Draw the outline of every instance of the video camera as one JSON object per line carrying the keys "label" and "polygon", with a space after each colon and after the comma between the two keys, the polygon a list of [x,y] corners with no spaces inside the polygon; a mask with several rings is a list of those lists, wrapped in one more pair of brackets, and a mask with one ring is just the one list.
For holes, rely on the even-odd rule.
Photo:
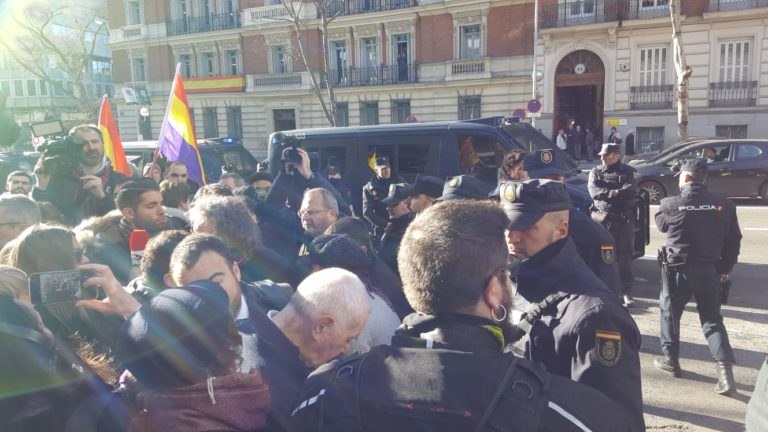
{"label": "video camera", "polygon": [[278,132],[274,134],[272,139],[274,144],[278,145],[282,150],[282,154],[281,158],[284,163],[294,163],[299,164],[303,161],[301,155],[297,150],[300,145],[300,140],[292,136],[287,135],[281,132]]}
{"label": "video camera", "polygon": [[83,144],[82,139],[75,134],[64,137],[56,137],[52,140],[39,146],[39,150],[43,156],[43,167],[35,171],[38,173],[48,174],[52,176],[70,176],[79,171],[80,167],[80,162],[79,158]]}

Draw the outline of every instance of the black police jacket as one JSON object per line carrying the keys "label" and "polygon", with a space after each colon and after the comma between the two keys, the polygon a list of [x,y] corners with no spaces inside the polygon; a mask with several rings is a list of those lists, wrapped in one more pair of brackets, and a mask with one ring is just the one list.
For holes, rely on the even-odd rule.
{"label": "black police jacket", "polygon": [[380,201],[387,197],[390,185],[405,182],[399,177],[391,177],[388,179],[381,179],[375,174],[368,183],[363,188],[363,197],[362,206],[363,216],[371,225],[380,229],[384,229],[389,219],[386,206]]}
{"label": "black police jacket", "polygon": [[666,246],[683,260],[707,263],[715,263],[720,274],[729,274],[736,263],[739,254],[742,235],[739,226],[735,205],[723,196],[708,191],[704,184],[690,183],[682,186],[680,195],[665,198],[661,201],[658,213],[655,216],[656,224],[660,231],[667,234]]}
{"label": "black police jacket", "polygon": [[392,340],[392,346],[377,346],[366,354],[332,362],[317,369],[307,380],[303,392],[292,413],[289,431],[431,431],[450,432],[481,430],[534,432],[541,431],[627,431],[627,425],[612,402],[600,392],[567,379],[549,374],[539,365],[502,351],[504,344],[503,332],[495,322],[476,316],[449,314],[438,317],[415,314],[408,316]]}
{"label": "black police jacket", "polygon": [[[588,182],[588,190],[593,200],[595,209],[600,212],[612,215],[626,214],[632,207],[635,194],[634,186],[635,184],[634,177],[636,170],[632,167],[618,161],[617,163],[609,166],[601,165],[596,166],[590,172]],[[618,191],[617,197],[609,197],[609,193],[614,190]]]}
{"label": "black police jacket", "polygon": [[587,267],[579,256],[572,239],[566,238],[552,244],[519,265],[516,276],[518,295],[531,304],[538,304],[551,294],[562,292],[568,295],[563,300],[544,309],[539,320],[535,322],[529,335],[520,343],[527,358],[543,363],[549,372],[586,384],[601,391],[615,402],[628,422],[632,431],[644,431],[639,351],[641,342],[641,336],[636,324],[627,311],[619,305],[617,296]]}
{"label": "black police jacket", "polygon": [[591,219],[588,215],[572,208],[569,214],[569,233],[577,249],[579,254],[586,264],[605,284],[617,297],[621,294],[621,282],[618,264],[615,259],[615,241],[610,232],[600,224]]}

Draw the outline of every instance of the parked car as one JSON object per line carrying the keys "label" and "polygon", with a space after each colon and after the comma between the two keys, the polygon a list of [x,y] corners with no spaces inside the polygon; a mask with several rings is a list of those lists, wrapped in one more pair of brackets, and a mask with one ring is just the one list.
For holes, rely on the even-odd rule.
{"label": "parked car", "polygon": [[[217,182],[222,174],[222,165],[230,165],[235,168],[235,172],[244,176],[248,176],[256,172],[258,162],[243,146],[239,140],[228,138],[199,139],[197,140],[207,181],[211,183]],[[156,139],[151,141],[123,142],[123,147],[127,158],[139,168],[140,172],[146,164],[151,164],[157,145]]]}
{"label": "parked car", "polygon": [[678,194],[678,179],[674,174],[673,167],[684,159],[705,157],[709,161],[709,171],[707,183],[710,190],[728,197],[744,197],[755,198],[759,197],[768,203],[768,140],[754,139],[714,139],[683,144],[666,150],[657,156],[643,163],[634,165],[638,175],[638,185],[648,191],[652,203],[656,204],[664,197]]}
{"label": "parked car", "polygon": [[723,137],[689,137],[689,138],[682,140],[675,144],[659,152],[643,153],[631,156],[627,156],[628,160],[627,163],[632,166],[650,162],[666,156],[672,153],[679,151],[681,148],[706,141],[727,139]]}

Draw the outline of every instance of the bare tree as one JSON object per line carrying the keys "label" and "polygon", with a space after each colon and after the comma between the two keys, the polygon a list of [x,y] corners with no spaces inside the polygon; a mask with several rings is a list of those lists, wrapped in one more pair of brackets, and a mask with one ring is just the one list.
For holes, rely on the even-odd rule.
{"label": "bare tree", "polygon": [[689,135],[688,130],[689,92],[689,79],[692,74],[692,69],[686,62],[683,46],[681,20],[681,0],[669,0],[670,15],[672,24],[673,33],[672,37],[673,41],[674,60],[678,101],[677,105],[678,113],[678,136],[680,140],[687,139]]}
{"label": "bare tree", "polygon": [[[342,3],[331,0],[313,0],[310,4],[314,5],[317,11],[319,26],[307,26],[307,19],[302,17],[302,13],[305,3],[288,0],[280,0],[287,14],[287,19],[292,26],[295,34],[299,56],[305,68],[308,73],[313,93],[318,102],[329,125],[336,127],[336,101],[334,89],[334,81],[329,63],[328,26],[342,12],[338,6]],[[309,60],[307,49],[306,34],[312,31],[319,31],[321,39],[322,61],[319,70],[315,69]],[[345,73],[343,70],[337,73]]]}
{"label": "bare tree", "polygon": [[[89,121],[95,121],[100,107],[100,95],[93,95],[89,90],[91,79],[91,63],[94,58],[99,33],[106,29],[107,23],[96,18],[82,20],[74,14],[66,14],[67,7],[59,7],[55,9],[28,8],[12,18],[19,31],[6,37],[0,37],[0,43],[10,55],[12,59],[17,65],[51,86],[57,94],[63,95],[71,100],[75,111],[81,114]],[[67,23],[54,29],[59,21]],[[65,81],[73,83],[66,86]],[[66,107],[54,107],[60,109]]]}

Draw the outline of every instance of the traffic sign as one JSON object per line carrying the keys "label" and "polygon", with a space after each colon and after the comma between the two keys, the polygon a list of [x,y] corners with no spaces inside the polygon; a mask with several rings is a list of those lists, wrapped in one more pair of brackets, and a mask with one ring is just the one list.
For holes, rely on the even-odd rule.
{"label": "traffic sign", "polygon": [[405,120],[406,123],[415,123],[419,121],[415,115],[409,115]]}
{"label": "traffic sign", "polygon": [[517,117],[523,119],[526,117],[526,112],[525,110],[521,108],[516,108],[512,113],[512,117]]}
{"label": "traffic sign", "polygon": [[542,113],[540,112],[530,112],[532,113],[528,113],[528,117],[531,118],[538,118],[542,117]]}
{"label": "traffic sign", "polygon": [[531,99],[527,104],[527,109],[532,113],[536,113],[540,111],[542,107],[542,106],[541,102],[537,99]]}

